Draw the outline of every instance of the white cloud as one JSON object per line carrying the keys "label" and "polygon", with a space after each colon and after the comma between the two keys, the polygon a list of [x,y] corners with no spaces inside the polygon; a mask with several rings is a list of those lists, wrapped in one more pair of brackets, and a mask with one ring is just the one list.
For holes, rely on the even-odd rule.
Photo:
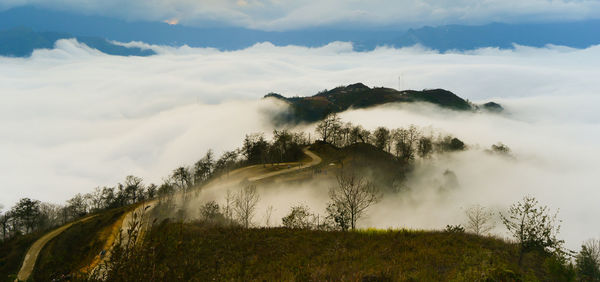
{"label": "white cloud", "polygon": [[[460,208],[472,203],[503,207],[530,192],[553,208],[560,208],[564,224],[563,234],[575,245],[585,238],[600,235],[600,229],[590,223],[600,211],[596,202],[600,194],[595,178],[598,170],[600,134],[599,85],[600,46],[579,50],[551,46],[540,49],[520,46],[514,50],[481,49],[465,54],[458,53],[440,54],[417,47],[399,49],[379,48],[371,52],[353,52],[350,44],[337,42],[320,48],[278,47],[265,43],[235,52],[220,52],[212,49],[178,48],[144,45],[160,53],[148,58],[107,56],[71,40],[60,40],[53,50],[37,50],[31,58],[0,58],[0,185],[1,203],[7,208],[20,197],[31,197],[47,201],[61,202],[78,192],[87,192],[97,185],[113,185],[129,174],[140,175],[149,182],[158,182],[176,166],[193,162],[211,148],[219,152],[239,146],[244,134],[259,131],[270,132],[272,128],[263,112],[280,111],[280,105],[258,100],[271,90],[286,95],[311,95],[322,89],[361,81],[371,86],[398,87],[398,77],[402,75],[402,88],[445,88],[473,101],[497,100],[507,108],[507,116],[456,114],[421,106],[411,107],[386,106],[378,110],[355,111],[344,114],[344,118],[369,127],[384,125],[391,127],[413,123],[436,128],[452,133],[471,144],[487,146],[498,141],[508,144],[518,157],[517,162],[499,160],[474,151],[439,161],[435,167],[423,167],[423,171],[438,171],[450,168],[456,172],[463,188],[440,206],[448,210],[421,206],[422,218],[407,214],[411,209],[398,209],[396,222],[376,222],[382,225],[403,225],[415,227],[437,227],[460,216]],[[412,185],[416,187],[432,186],[417,180]]]}
{"label": "white cloud", "polygon": [[600,17],[600,2],[592,0],[571,1],[567,0],[503,0],[480,1],[474,0],[446,1],[438,0],[417,1],[405,0],[347,1],[342,0],[320,1],[286,1],[264,0],[245,1],[231,0],[224,1],[206,0],[202,1],[190,0],[132,0],[128,1],[112,0],[9,0],[0,3],[0,9],[30,4],[51,8],[71,10],[88,14],[110,15],[133,20],[151,20],[160,21],[177,19],[184,24],[196,24],[212,20],[253,28],[271,30],[291,29],[315,26],[349,24],[381,26],[390,25],[409,27],[424,25],[455,24],[455,23],[476,24],[494,22],[523,22],[556,20],[560,21],[596,18]]}

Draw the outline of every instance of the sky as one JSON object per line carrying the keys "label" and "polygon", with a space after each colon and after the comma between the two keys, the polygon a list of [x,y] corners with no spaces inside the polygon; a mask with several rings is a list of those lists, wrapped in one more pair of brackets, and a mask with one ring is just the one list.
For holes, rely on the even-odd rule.
{"label": "sky", "polygon": [[494,22],[514,23],[531,22],[570,21],[600,18],[600,1],[592,0],[459,0],[452,1],[436,0],[411,1],[407,0],[371,0],[367,1],[353,0],[330,0],[326,1],[308,0],[148,0],[1,0],[0,9],[7,9],[27,5],[86,14],[109,16],[134,21],[163,21],[193,26],[200,26],[216,22],[229,25],[265,30],[289,30],[322,26],[337,27],[369,28],[396,27],[408,28],[426,25],[465,24],[473,25]]}
{"label": "sky", "polygon": [[[404,106],[390,105],[370,110],[355,110],[342,114],[343,119],[372,129],[382,124],[391,128],[412,124],[454,134],[474,149],[421,165],[409,183],[417,191],[406,198],[386,200],[364,220],[365,226],[431,228],[460,223],[458,216],[466,205],[478,203],[499,209],[505,208],[525,195],[532,194],[553,209],[559,209],[564,222],[563,234],[575,245],[585,239],[600,236],[594,215],[600,215],[598,181],[600,150],[600,87],[597,82],[600,72],[600,45],[580,50],[551,45],[541,49],[517,45],[511,50],[488,48],[465,52],[438,53],[418,46],[400,49],[380,48],[367,52],[354,52],[350,43],[336,42],[317,48],[292,46],[277,47],[265,42],[243,50],[226,52],[202,48],[153,46],[137,43],[128,44],[154,49],[159,55],[143,58],[105,55],[73,40],[59,40],[54,49],[36,50],[30,58],[0,58],[0,196],[0,204],[9,207],[22,196],[60,204],[77,193],[86,193],[98,186],[113,186],[131,174],[143,177],[146,183],[160,183],[175,167],[193,164],[210,148],[217,154],[240,146],[245,134],[256,132],[272,132],[269,115],[286,109],[281,103],[259,99],[270,91],[289,96],[312,95],[321,90],[361,82],[372,87],[381,86],[406,89],[444,88],[474,102],[497,101],[506,108],[506,114],[458,113],[424,105]],[[446,168],[455,171],[462,189],[444,198],[433,193],[437,179]],[[514,161],[490,156],[482,150],[497,142],[505,142],[513,151]],[[377,216],[389,213],[388,206],[396,207],[394,217]],[[410,210],[422,211],[411,216]]]}

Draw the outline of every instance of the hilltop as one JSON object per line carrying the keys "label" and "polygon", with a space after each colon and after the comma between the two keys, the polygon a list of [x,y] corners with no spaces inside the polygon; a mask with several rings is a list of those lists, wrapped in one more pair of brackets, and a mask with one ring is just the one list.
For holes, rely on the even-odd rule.
{"label": "hilltop", "polygon": [[[445,230],[394,230],[360,229],[354,225],[362,215],[355,213],[333,198],[332,189],[346,185],[360,186],[361,196],[371,193],[378,198],[399,197],[414,189],[403,183],[416,161],[423,162],[470,148],[452,135],[437,134],[430,136],[415,127],[389,129],[380,127],[371,133],[360,126],[329,120],[348,129],[310,143],[303,132],[275,131],[271,141],[260,134],[246,135],[241,148],[226,152],[217,160],[210,151],[192,166],[175,168],[161,185],[145,185],[140,177],[129,176],[115,187],[105,187],[84,195],[78,194],[62,209],[57,209],[59,218],[52,224],[40,224],[26,236],[21,235],[22,226],[12,225],[11,237],[0,245],[0,253],[7,256],[0,260],[0,281],[14,281],[16,271],[21,280],[57,281],[171,281],[237,280],[244,281],[334,280],[393,281],[399,280],[422,281],[563,281],[575,274],[561,252],[543,248],[522,249],[519,244],[456,225],[447,225]],[[308,189],[314,198],[328,197],[327,208],[313,210],[302,203],[303,196],[293,198],[300,203],[290,207],[289,213],[271,218],[272,204],[280,202],[279,196],[294,195],[293,189]],[[454,173],[446,169],[443,175],[427,174],[434,179],[442,192],[458,188]],[[36,204],[24,198],[13,211],[19,211],[22,204]],[[260,198],[267,209],[265,214],[257,204]],[[354,89],[365,90],[367,86],[353,85]],[[42,243],[48,234],[56,235]],[[261,198],[261,194],[278,196]],[[84,199],[92,199],[89,205]]]}
{"label": "hilltop", "polygon": [[502,111],[502,106],[492,101],[481,106],[475,105],[451,92],[443,89],[426,89],[421,91],[413,90],[404,90],[400,91],[392,88],[379,87],[371,88],[361,83],[357,83],[346,86],[342,86],[320,92],[312,96],[304,97],[284,97],[283,95],[275,93],[270,93],[264,96],[264,98],[274,98],[285,102],[290,105],[290,111],[276,117],[277,122],[289,123],[314,122],[321,120],[329,114],[342,112],[351,108],[367,108],[388,103],[410,103],[421,102],[430,103],[438,106],[444,108],[457,111],[471,111],[481,109],[497,112]]}

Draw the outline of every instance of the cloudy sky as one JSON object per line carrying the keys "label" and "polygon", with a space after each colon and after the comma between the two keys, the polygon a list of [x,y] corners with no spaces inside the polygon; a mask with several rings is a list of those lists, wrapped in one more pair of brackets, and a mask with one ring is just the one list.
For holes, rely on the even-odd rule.
{"label": "cloudy sky", "polygon": [[330,0],[326,1],[312,0],[297,1],[291,0],[135,0],[1,0],[0,9],[29,5],[60,10],[66,10],[80,13],[109,16],[130,20],[170,21],[188,25],[200,26],[209,22],[217,22],[263,30],[284,30],[320,26],[329,26],[378,27],[390,26],[399,27],[416,27],[424,25],[457,24],[483,24],[493,22],[533,22],[564,21],[600,18],[600,1],[592,0],[458,0],[451,1],[435,0],[412,1],[408,0]]}

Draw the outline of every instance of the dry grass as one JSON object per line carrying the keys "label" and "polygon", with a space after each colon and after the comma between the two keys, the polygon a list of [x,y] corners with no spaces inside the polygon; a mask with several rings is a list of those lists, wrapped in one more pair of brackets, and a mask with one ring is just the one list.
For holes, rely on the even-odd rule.
{"label": "dry grass", "polygon": [[118,273],[112,273],[110,278],[119,281],[188,281],[224,280],[257,281],[288,281],[292,280],[313,281],[331,280],[336,281],[479,281],[554,280],[546,265],[547,255],[539,254],[528,254],[522,267],[517,264],[517,247],[497,238],[482,237],[469,234],[404,230],[386,230],[368,229],[355,232],[336,232],[274,228],[250,229],[213,227],[199,223],[187,224],[164,222],[154,228],[143,245]]}

